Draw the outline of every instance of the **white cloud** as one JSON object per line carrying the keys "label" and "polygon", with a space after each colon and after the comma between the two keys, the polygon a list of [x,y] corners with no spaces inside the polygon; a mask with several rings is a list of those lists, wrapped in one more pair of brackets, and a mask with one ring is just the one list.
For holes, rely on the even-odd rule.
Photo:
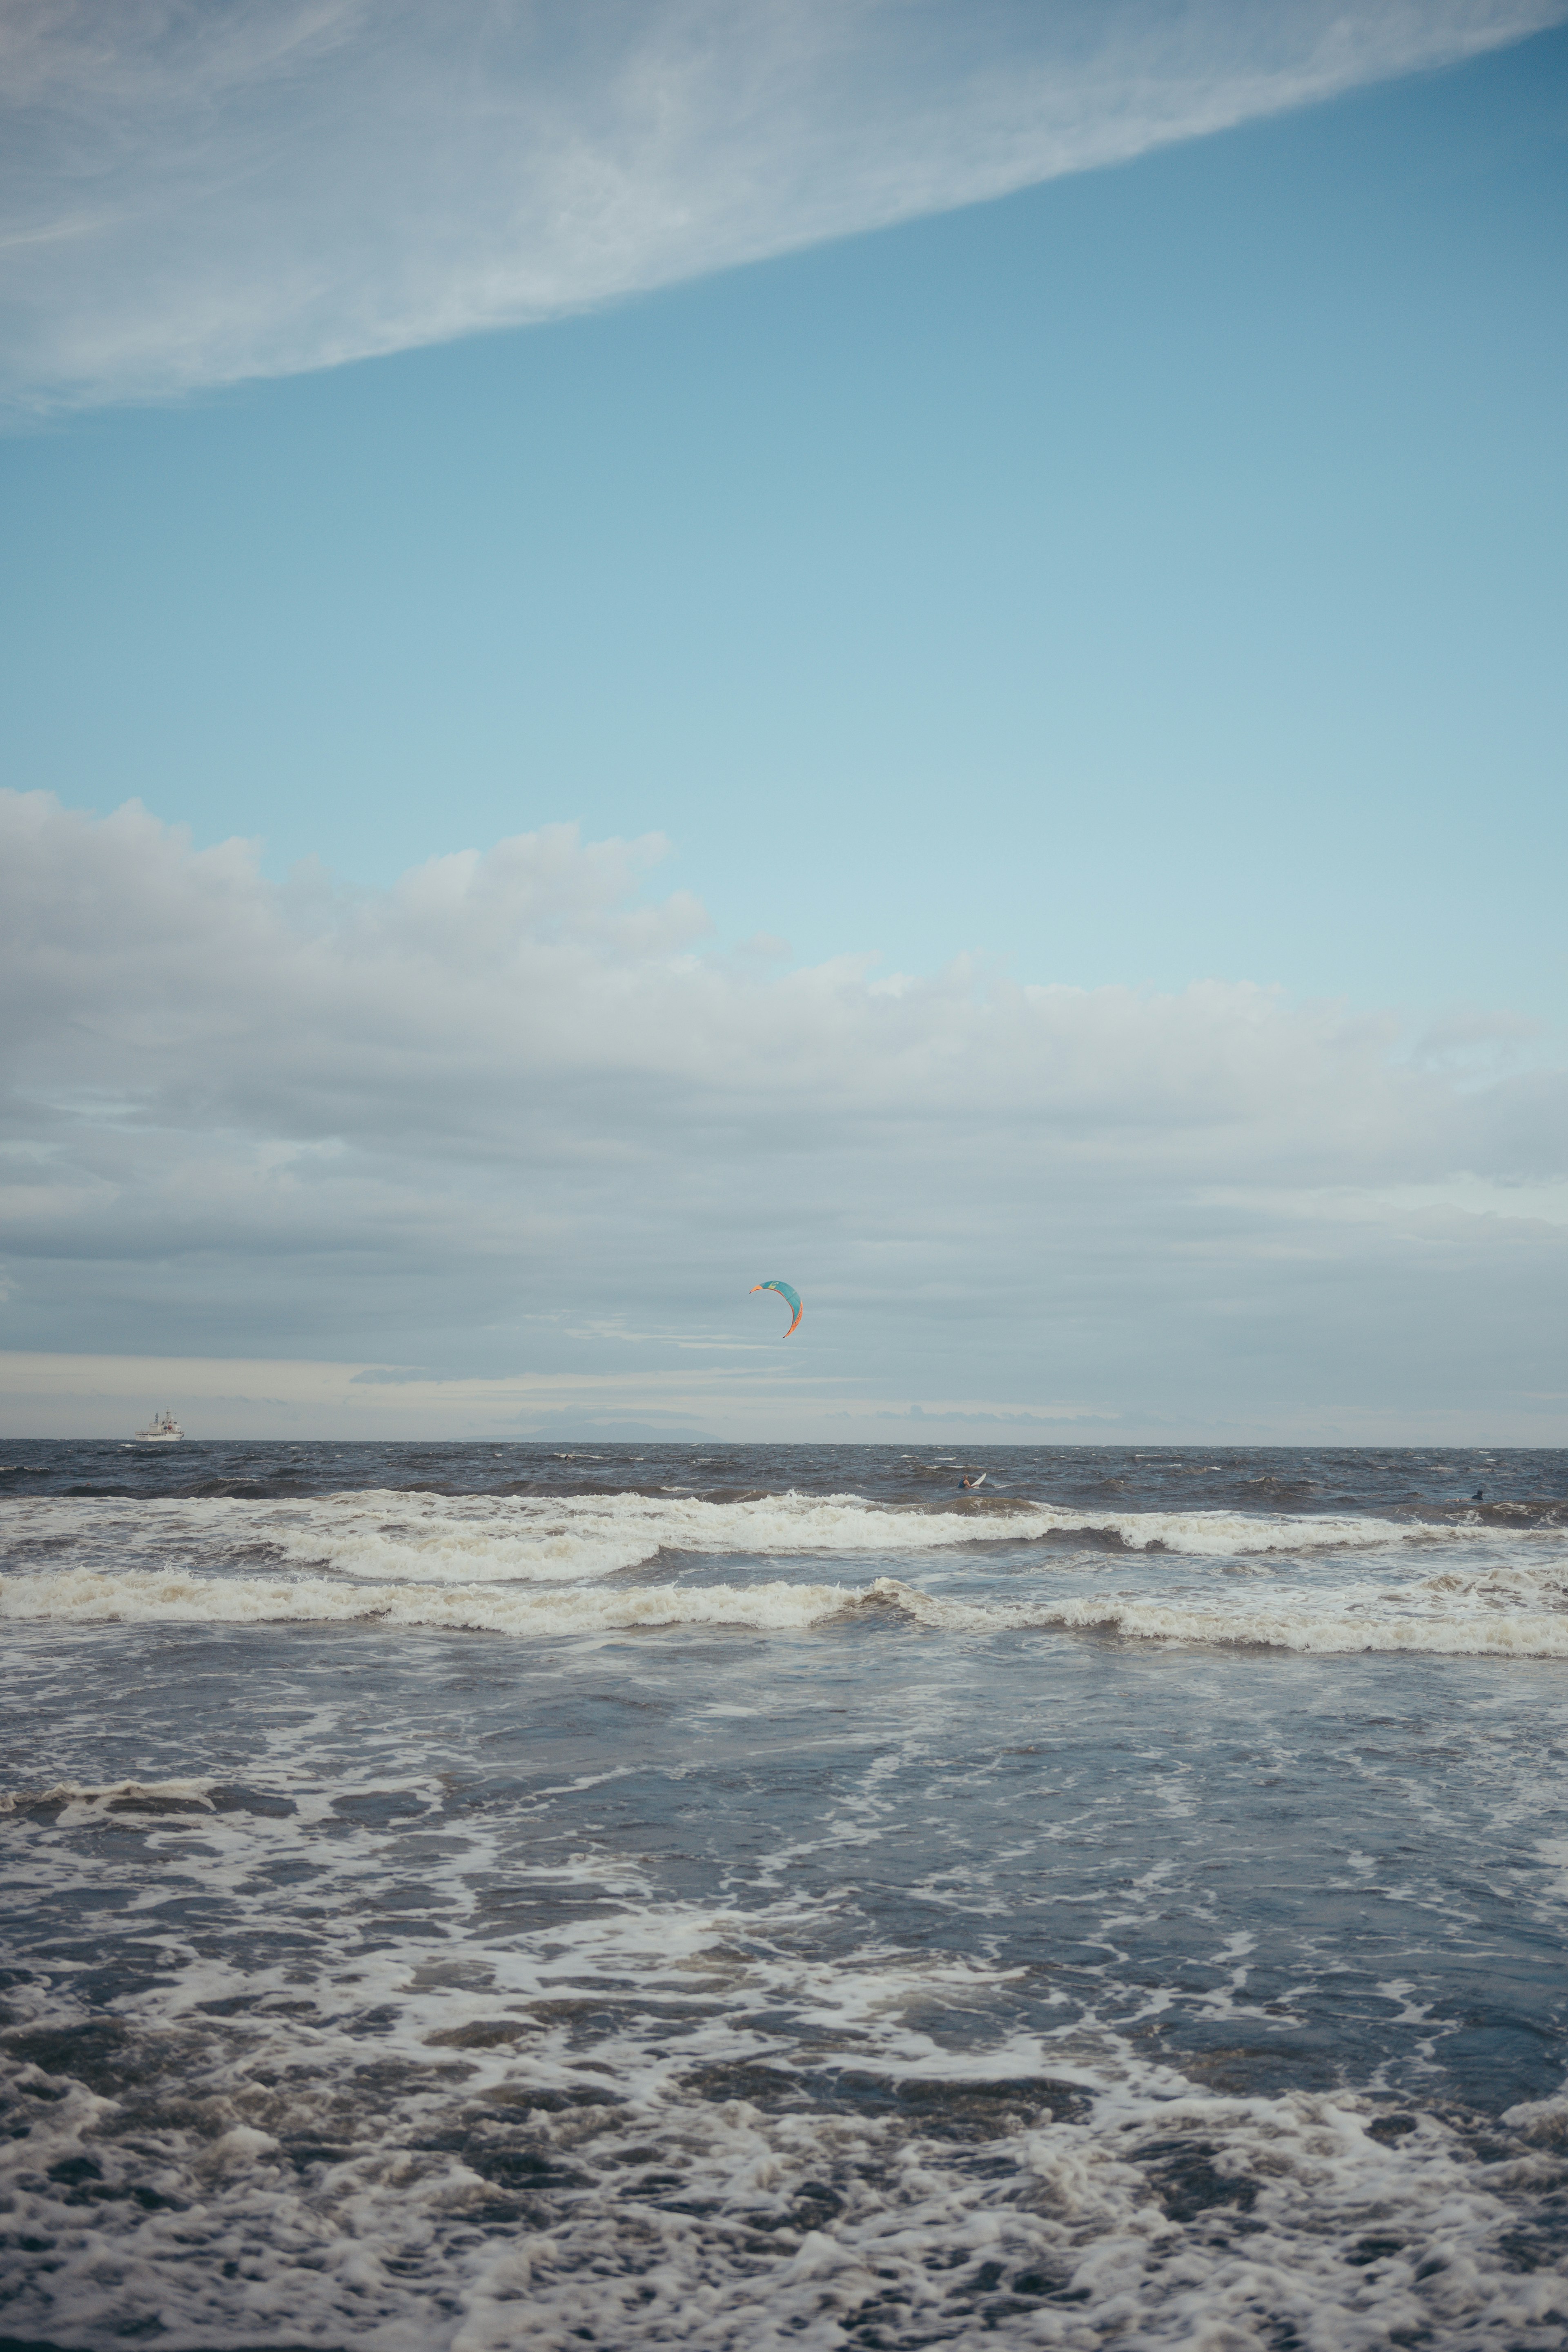
{"label": "white cloud", "polygon": [[[911,1405],[979,1434],[978,1414],[1106,1415],[1105,1433],[1153,1423],[1303,1430],[1329,1414],[1483,1415],[1488,1434],[1548,1426],[1563,1310],[1568,1080],[1546,1066],[1511,1070],[1512,1029],[1500,1024],[1497,1076],[1401,1059],[1398,1024],[1216,980],[1170,996],[1014,985],[967,962],[888,988],[863,958],[794,972],[703,950],[708,918],[689,898],[640,899],[658,844],[583,845],[563,827],[426,864],[382,896],[275,887],[244,843],[199,853],[133,803],[100,822],[39,795],[0,794],[0,980],[7,1010],[0,1248],[15,1287],[0,1331],[13,1349],[332,1360],[358,1425],[405,1426],[411,1412],[490,1427],[582,1402],[551,1385],[589,1381],[597,1418],[673,1414],[742,1434],[906,1425]],[[784,1349],[749,1284],[781,1275],[808,1294],[808,1325]],[[453,1381],[506,1387],[459,1398]],[[354,1383],[361,1369],[416,1377]]]}
{"label": "white cloud", "polygon": [[86,401],[143,395],[324,365],[563,312],[761,257],[984,198],[1514,40],[1563,17],[1563,0],[5,0],[0,11],[0,261],[7,381],[16,397]]}

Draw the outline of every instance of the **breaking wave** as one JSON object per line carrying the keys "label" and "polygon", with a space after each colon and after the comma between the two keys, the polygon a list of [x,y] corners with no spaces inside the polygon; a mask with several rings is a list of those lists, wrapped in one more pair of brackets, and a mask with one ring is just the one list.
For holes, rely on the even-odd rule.
{"label": "breaking wave", "polygon": [[891,1576],[859,1585],[759,1581],[742,1585],[669,1582],[629,1588],[575,1587],[547,1591],[472,1586],[344,1583],[321,1578],[207,1577],[186,1571],[64,1569],[0,1580],[0,1620],[74,1623],[316,1624],[362,1622],[544,1639],[701,1627],[798,1633],[879,1612],[929,1633],[967,1635],[1097,1633],[1142,1643],[1289,1650],[1322,1654],[1405,1651],[1457,1655],[1568,1656],[1568,1616],[1561,1578],[1441,1577],[1397,1588],[1362,1584],[1215,1600],[1184,1591],[1136,1595],[1101,1591],[1047,1600],[971,1601],[931,1592]]}
{"label": "breaking wave", "polygon": [[[558,1583],[599,1580],[645,1566],[661,1556],[761,1558],[932,1554],[967,1547],[1071,1541],[1075,1536],[1111,1549],[1175,1553],[1190,1559],[1252,1559],[1531,1540],[1529,1531],[1490,1528],[1475,1518],[1408,1520],[1358,1515],[1247,1514],[1228,1509],[1102,1512],[1002,1497],[970,1497],[955,1507],[873,1505],[852,1495],[814,1496],[787,1493],[729,1501],[631,1492],[544,1498],[365,1490],[284,1504],[219,1497],[126,1501],[50,1498],[13,1507],[16,1545],[121,1559],[263,1556],[290,1569],[316,1568],[369,1581]],[[1539,1529],[1536,1539],[1562,1542],[1562,1528]]]}

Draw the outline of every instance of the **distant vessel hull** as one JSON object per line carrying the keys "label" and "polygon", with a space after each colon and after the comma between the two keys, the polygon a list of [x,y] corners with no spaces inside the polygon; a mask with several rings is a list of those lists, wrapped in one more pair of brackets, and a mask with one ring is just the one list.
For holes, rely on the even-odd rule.
{"label": "distant vessel hull", "polygon": [[166,1412],[155,1417],[149,1426],[134,1433],[134,1443],[172,1443],[183,1440],[184,1433],[171,1412]]}

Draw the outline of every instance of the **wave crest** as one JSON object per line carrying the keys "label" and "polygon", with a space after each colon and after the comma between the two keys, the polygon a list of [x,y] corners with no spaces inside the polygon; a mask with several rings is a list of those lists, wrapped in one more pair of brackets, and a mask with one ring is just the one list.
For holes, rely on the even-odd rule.
{"label": "wave crest", "polygon": [[853,1612],[889,1611],[928,1633],[961,1634],[1100,1633],[1132,1641],[1183,1646],[1256,1647],[1322,1654],[1407,1651],[1455,1655],[1568,1656],[1568,1612],[1509,1605],[1475,1586],[1456,1596],[1424,1586],[1393,1589],[1359,1586],[1208,1605],[1179,1596],[1132,1597],[1102,1591],[1061,1600],[981,1602],[944,1597],[889,1576],[858,1588],[828,1583],[662,1584],[607,1590],[591,1585],[544,1592],[515,1588],[346,1584],[321,1578],[212,1578],[184,1571],[64,1569],[0,1581],[0,1618],[13,1622],[246,1624],[376,1622],[410,1629],[472,1631],[539,1640],[702,1626],[784,1633],[809,1631]]}
{"label": "wave crest", "polygon": [[[377,1585],[393,1581],[467,1589],[479,1583],[564,1585],[594,1582],[671,1559],[908,1558],[968,1548],[1044,1543],[1199,1559],[1266,1559],[1280,1556],[1520,1543],[1521,1531],[1490,1530],[1468,1522],[1205,1510],[1101,1512],[998,1496],[903,1506],[875,1505],[848,1493],[818,1497],[790,1492],[734,1500],[621,1492],[560,1497],[462,1496],[367,1490],[279,1503],[222,1496],[131,1504],[122,1499],[45,1499],[20,1506],[11,1522],[16,1547],[163,1567],[182,1555],[201,1563],[272,1561],[293,1572],[321,1571]],[[1561,1548],[1563,1529],[1535,1529],[1529,1539]]]}

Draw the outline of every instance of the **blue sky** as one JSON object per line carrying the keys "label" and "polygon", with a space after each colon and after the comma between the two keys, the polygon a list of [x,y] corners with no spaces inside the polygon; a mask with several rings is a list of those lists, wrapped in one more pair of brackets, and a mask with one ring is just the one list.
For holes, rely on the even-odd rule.
{"label": "blue sky", "polygon": [[[933,982],[959,956],[972,997],[998,979],[1086,991],[1173,992],[1205,980],[1284,992],[1270,1018],[1325,997],[1376,1020],[1386,1067],[1415,1059],[1464,1087],[1532,1085],[1538,1132],[1508,1097],[1507,1136],[1334,1176],[1358,1186],[1535,1186],[1529,1295],[1561,1279],[1561,1121],[1556,1071],[1568,1010],[1563,822],[1568,28],[1531,32],[1513,39],[1417,73],[1373,61],[1332,95],[1189,136],[946,209],[989,131],[954,118],[946,182],[858,235],[853,189],[821,234],[794,217],[736,267],[720,244],[626,266],[626,287],[537,297],[535,322],[443,337],[438,312],[354,331],[421,345],[312,366],[330,325],[264,319],[236,361],[208,290],[160,328],[168,285],[149,276],[147,349],[81,359],[90,287],[62,275],[51,380],[32,284],[0,462],[6,526],[5,782],[104,816],[133,796],[201,850],[238,835],[263,844],[254,887],[295,875],[294,903],[352,907],[428,861],[567,823],[587,842],[662,835],[666,854],[622,877],[632,905],[700,900],[679,953],[774,984],[835,957]],[[252,1296],[222,1251],[254,1267],[243,1220],[174,1307],[167,1233],[96,1239],[83,1261],[29,1224],[12,1265],[16,1348],[311,1359],[330,1335],[291,1310],[203,1318],[201,1284]],[[460,1314],[396,1330],[344,1306],[338,1352],[500,1373],[540,1347],[506,1333],[465,1356]],[[1085,1384],[1051,1367],[1052,1392],[1157,1416],[1162,1381],[1132,1320]],[[1126,9],[1125,38],[1172,73],[1161,25],[1206,38],[1247,10]],[[1313,1389],[1321,1333],[1269,1374],[1284,1417]],[[239,300],[285,226],[230,235]],[[986,37],[1033,62],[1030,11],[990,7]],[[1426,1342],[1411,1344],[1360,1410],[1391,1411]],[[121,1313],[82,1269],[106,1252],[132,1272]],[[1149,1181],[1167,1206],[1191,1180],[1154,1154]],[[1560,1419],[1547,1342],[1528,1386]],[[928,1072],[922,1116],[940,1123],[951,1080]],[[910,20],[951,38],[960,15],[924,5]],[[1008,1375],[1022,1411],[1045,1375],[1022,1361]],[[975,1330],[969,1398],[996,1350]],[[865,1236],[832,1276],[852,1292]],[[1112,1123],[1144,1117],[1134,1080]]]}

